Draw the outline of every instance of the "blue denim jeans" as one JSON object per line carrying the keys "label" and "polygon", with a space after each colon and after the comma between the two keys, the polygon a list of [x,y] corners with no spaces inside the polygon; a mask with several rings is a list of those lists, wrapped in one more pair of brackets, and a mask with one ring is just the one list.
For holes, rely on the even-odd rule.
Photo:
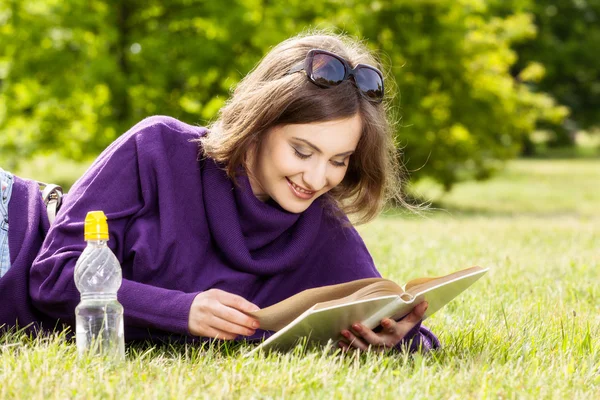
{"label": "blue denim jeans", "polygon": [[8,271],[11,265],[10,260],[8,236],[8,205],[11,197],[13,181],[13,175],[0,168],[0,278]]}

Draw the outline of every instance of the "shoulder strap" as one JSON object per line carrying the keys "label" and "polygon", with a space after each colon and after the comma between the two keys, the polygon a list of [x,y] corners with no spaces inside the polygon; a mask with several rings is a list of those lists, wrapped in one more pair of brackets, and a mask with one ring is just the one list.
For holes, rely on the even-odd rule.
{"label": "shoulder strap", "polygon": [[42,194],[42,198],[46,206],[48,217],[51,225],[54,221],[57,213],[60,207],[62,202],[63,190],[61,186],[53,184],[46,184],[42,182],[37,182],[43,189]]}

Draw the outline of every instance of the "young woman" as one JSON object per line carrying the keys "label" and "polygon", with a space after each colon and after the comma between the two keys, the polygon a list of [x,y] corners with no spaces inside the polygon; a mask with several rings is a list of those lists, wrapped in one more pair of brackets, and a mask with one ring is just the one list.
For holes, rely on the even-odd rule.
{"label": "young woman", "polygon": [[[83,223],[88,210],[103,210],[107,216],[110,232],[109,244],[121,263],[124,280],[117,297],[125,309],[126,340],[143,339],[173,335],[227,339],[264,337],[257,321],[244,313],[276,303],[304,289],[379,276],[369,252],[346,215],[354,216],[356,221],[365,222],[375,217],[390,194],[398,187],[392,134],[384,106],[384,81],[376,61],[364,47],[347,38],[324,34],[294,37],[277,45],[238,86],[216,122],[206,129],[161,116],[144,119],[110,145],[73,186],[50,230],[35,185],[12,176],[12,200],[7,207],[11,222],[8,238],[10,258],[0,289],[11,293],[18,323],[62,321],[72,325],[79,294],[73,282],[74,265],[84,248]],[[377,333],[359,324],[341,332],[356,349],[384,349],[410,341],[412,347],[429,349],[440,345],[434,335],[419,324],[427,305],[423,303],[402,321],[383,320]],[[14,323],[15,315],[0,315],[0,322]],[[20,286],[3,283],[13,272]],[[13,228],[12,215],[28,217]]]}

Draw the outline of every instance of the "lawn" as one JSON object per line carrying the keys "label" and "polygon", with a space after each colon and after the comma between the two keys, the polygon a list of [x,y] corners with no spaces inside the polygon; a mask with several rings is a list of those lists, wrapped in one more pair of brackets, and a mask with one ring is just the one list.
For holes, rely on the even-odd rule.
{"label": "lawn", "polygon": [[125,364],[109,366],[96,359],[77,360],[75,346],[59,334],[47,339],[30,339],[14,333],[0,338],[0,398],[62,399],[67,398],[261,398],[534,398],[587,399],[600,398],[600,159],[580,160],[521,160],[508,163],[506,170],[490,181],[461,184],[445,196],[432,183],[422,182],[414,189],[432,201],[432,209],[417,216],[407,216],[393,210],[359,229],[384,276],[403,282],[416,276],[445,274],[464,267],[478,265],[491,268],[491,272],[471,289],[425,322],[442,340],[443,350],[425,356],[396,353],[342,355],[317,349],[297,348],[294,352],[243,358],[247,345],[147,347],[129,347]]}

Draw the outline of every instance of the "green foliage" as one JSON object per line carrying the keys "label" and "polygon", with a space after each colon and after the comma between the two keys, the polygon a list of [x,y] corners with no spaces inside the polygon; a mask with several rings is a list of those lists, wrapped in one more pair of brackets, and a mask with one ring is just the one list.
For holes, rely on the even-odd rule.
{"label": "green foliage", "polygon": [[519,67],[535,62],[541,63],[544,67],[544,74],[534,85],[535,90],[551,93],[560,103],[569,107],[571,111],[570,117],[577,127],[585,129],[600,125],[600,115],[598,111],[600,104],[600,54],[597,50],[600,46],[600,0],[535,0],[527,7],[533,15],[538,31],[537,40],[523,43],[516,48],[520,56]]}
{"label": "green foliage", "polygon": [[404,146],[406,164],[416,178],[431,176],[449,190],[458,180],[487,178],[502,161],[518,154],[522,137],[532,131],[539,120],[561,120],[567,113],[547,95],[532,92],[525,80],[534,80],[540,73],[541,65],[524,66],[519,80],[509,74],[516,62],[515,43],[535,38],[536,30],[530,15],[519,11],[497,15],[481,0],[394,1],[332,0],[314,3],[298,0],[279,2],[264,0],[240,0],[230,3],[199,0],[146,1],[70,0],[6,0],[0,4],[0,161],[7,170],[36,153],[56,153],[77,160],[93,155],[142,118],[155,114],[167,114],[191,123],[206,124],[223,105],[231,89],[274,44],[311,26],[347,32],[366,39],[371,47],[383,53],[385,62],[399,89],[391,107],[401,119],[396,133],[399,145]]}
{"label": "green foliage", "polygon": [[110,108],[115,92],[119,87],[112,84],[121,76],[110,47],[115,28],[108,20],[109,9],[101,2],[51,0],[40,2],[27,2],[13,1],[1,3],[0,14],[5,22],[0,30],[2,76],[0,123],[3,139],[0,145],[3,154],[8,153],[8,165],[35,152],[59,150],[63,154],[76,158],[99,150],[111,139],[115,137],[116,130],[113,114]]}

